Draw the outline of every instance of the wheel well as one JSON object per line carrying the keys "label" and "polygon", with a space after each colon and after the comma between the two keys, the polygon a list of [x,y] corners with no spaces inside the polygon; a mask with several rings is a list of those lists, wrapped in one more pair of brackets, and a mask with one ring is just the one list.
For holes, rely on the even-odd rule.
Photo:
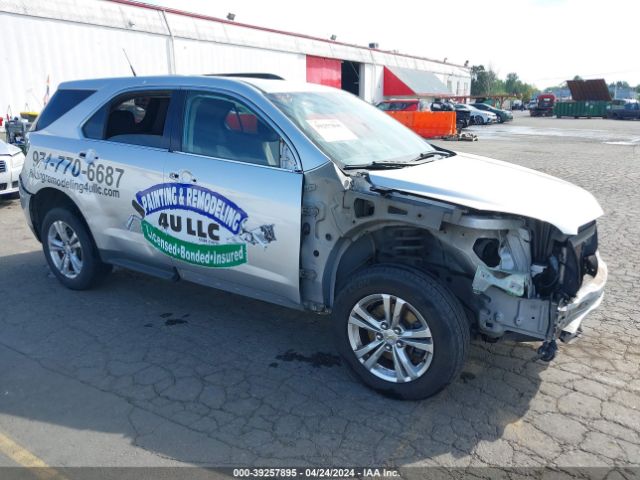
{"label": "wheel well", "polygon": [[345,283],[357,272],[366,267],[379,264],[396,265],[427,273],[440,279],[442,283],[450,287],[458,297],[466,296],[467,282],[470,289],[473,272],[469,270],[468,261],[459,251],[442,242],[427,229],[405,226],[393,226],[370,232],[360,237],[345,249],[339,259],[329,294],[329,305],[333,304],[335,297]]}
{"label": "wheel well", "polygon": [[69,196],[59,190],[52,188],[44,188],[35,194],[30,203],[30,214],[32,222],[37,238],[41,241],[41,230],[42,222],[49,211],[54,208],[65,208],[72,212],[83,222],[92,237],[91,232],[84,217],[75,203]]}

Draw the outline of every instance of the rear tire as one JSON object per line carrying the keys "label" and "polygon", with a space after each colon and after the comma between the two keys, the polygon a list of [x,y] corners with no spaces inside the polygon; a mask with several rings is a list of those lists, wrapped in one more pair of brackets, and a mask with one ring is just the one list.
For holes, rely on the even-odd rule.
{"label": "rear tire", "polygon": [[97,285],[111,271],[112,266],[102,262],[94,242],[84,222],[75,214],[64,208],[54,208],[45,215],[40,230],[44,254],[50,269],[59,281],[69,289],[78,290],[85,290]]}
{"label": "rear tire", "polygon": [[401,267],[389,266],[374,266],[355,274],[341,290],[334,305],[333,324],[338,350],[346,362],[366,385],[380,392],[396,398],[416,400],[434,395],[454,380],[461,371],[469,348],[470,330],[464,310],[452,293],[431,276]]}

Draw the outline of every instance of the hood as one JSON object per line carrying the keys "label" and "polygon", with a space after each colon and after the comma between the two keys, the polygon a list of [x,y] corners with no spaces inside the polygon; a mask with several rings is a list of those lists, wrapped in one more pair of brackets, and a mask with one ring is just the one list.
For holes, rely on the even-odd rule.
{"label": "hood", "polygon": [[3,142],[5,141],[0,140],[0,155],[10,155],[12,156],[17,154],[21,152],[20,148],[19,148],[14,145]]}
{"label": "hood", "polygon": [[581,226],[601,216],[603,212],[597,201],[589,192],[572,184],[546,174],[505,162],[469,154],[457,154],[453,157],[399,169],[369,171],[370,182],[375,186],[439,200],[483,211],[508,213],[532,218],[552,224],[565,234],[570,235],[576,234]]}

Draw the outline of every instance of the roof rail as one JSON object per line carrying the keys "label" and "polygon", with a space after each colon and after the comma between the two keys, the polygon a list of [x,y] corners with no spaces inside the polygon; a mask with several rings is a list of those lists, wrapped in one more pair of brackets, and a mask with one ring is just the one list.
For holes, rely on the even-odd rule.
{"label": "roof rail", "polygon": [[205,74],[205,76],[233,77],[240,77],[261,79],[284,80],[284,78],[274,74],[270,73],[223,73],[219,74]]}

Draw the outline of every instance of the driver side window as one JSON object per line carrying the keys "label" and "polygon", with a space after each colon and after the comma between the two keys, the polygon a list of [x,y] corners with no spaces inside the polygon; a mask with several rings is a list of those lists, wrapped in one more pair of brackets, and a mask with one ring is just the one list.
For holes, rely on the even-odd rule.
{"label": "driver side window", "polygon": [[280,167],[280,158],[281,138],[276,132],[248,107],[227,97],[203,92],[193,92],[188,95],[185,106],[184,125],[182,140],[182,148],[184,152],[266,166]]}

